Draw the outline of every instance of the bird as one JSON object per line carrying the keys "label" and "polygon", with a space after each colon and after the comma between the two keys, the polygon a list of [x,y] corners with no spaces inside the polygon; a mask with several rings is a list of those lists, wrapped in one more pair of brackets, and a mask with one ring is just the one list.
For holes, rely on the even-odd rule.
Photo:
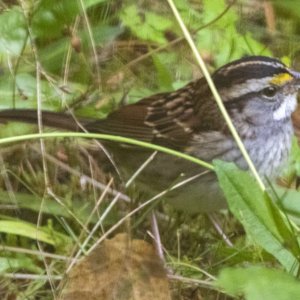
{"label": "bird", "polygon": [[[246,170],[248,167],[218,108],[206,80],[202,77],[191,82],[175,91],[159,93],[142,99],[136,103],[123,106],[102,119],[79,118],[77,123],[69,113],[42,111],[42,125],[73,131],[84,130],[89,132],[111,134],[135,139],[171,148],[196,157],[207,162],[217,159],[235,163],[239,168]],[[278,177],[289,156],[294,131],[291,117],[297,106],[297,96],[300,85],[300,73],[288,67],[278,59],[264,56],[248,56],[228,63],[216,70],[212,75],[212,79],[220,95],[226,109],[249,155],[262,178],[273,180]],[[208,213],[227,207],[223,193],[219,187],[214,172],[182,159],[158,152],[137,178],[138,189],[154,194],[165,189],[164,198],[177,208],[192,213]],[[150,150],[135,146],[113,144],[109,148],[123,170],[124,177],[128,179],[151,154]],[[32,123],[37,123],[37,111],[22,109],[7,109],[0,111],[0,122],[14,121]]]}

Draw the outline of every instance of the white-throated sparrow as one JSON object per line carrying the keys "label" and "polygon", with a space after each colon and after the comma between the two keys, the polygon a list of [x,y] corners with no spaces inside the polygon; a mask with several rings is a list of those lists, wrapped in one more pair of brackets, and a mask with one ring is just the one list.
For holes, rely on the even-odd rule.
{"label": "white-throated sparrow", "polygon": [[[231,118],[249,154],[260,174],[271,178],[275,178],[289,155],[293,133],[291,115],[296,107],[297,92],[300,86],[300,73],[291,70],[278,60],[269,57],[253,56],[231,62],[217,70],[212,77]],[[243,169],[247,166],[218,109],[205,79],[201,78],[190,83],[177,91],[157,94],[143,99],[135,104],[125,106],[114,112],[102,120],[79,120],[87,131],[113,134],[137,139],[174,148],[207,161],[217,158],[234,162]],[[225,203],[216,182],[215,175],[211,172],[204,172],[203,168],[180,159],[159,153],[138,178],[142,188],[156,192],[169,188],[174,184],[181,186],[168,192],[167,197],[179,207],[194,212],[207,212],[224,207]],[[147,150],[135,147],[118,147],[114,144],[113,151],[117,159],[128,173],[132,172],[151,154]],[[78,125],[71,116],[64,113],[45,112],[42,113],[44,125],[71,130],[79,130]],[[35,123],[38,117],[35,110],[5,110],[0,112],[0,122],[11,120],[23,122]],[[179,185],[178,180],[187,180],[187,184]],[[194,177],[190,181],[186,179]]]}

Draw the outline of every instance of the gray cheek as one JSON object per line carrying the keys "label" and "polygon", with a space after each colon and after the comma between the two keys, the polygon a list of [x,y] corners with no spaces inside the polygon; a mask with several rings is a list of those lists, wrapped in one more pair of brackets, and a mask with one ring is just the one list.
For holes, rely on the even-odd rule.
{"label": "gray cheek", "polygon": [[269,122],[273,119],[273,115],[274,103],[263,102],[262,100],[258,100],[256,101],[252,101],[245,106],[243,112],[243,116],[245,121],[250,123],[254,125],[262,125]]}

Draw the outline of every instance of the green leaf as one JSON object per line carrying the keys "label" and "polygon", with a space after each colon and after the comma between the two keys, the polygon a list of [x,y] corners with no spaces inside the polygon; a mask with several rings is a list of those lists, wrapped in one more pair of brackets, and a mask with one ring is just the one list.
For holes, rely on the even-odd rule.
{"label": "green leaf", "polygon": [[[66,52],[70,43],[70,38],[63,35],[62,37],[48,44],[44,45],[44,47],[40,49],[39,54],[44,67],[45,67],[49,70],[53,71],[60,70],[64,67],[64,63]],[[98,25],[93,27],[93,40],[95,44],[99,45],[108,43],[114,40],[119,35],[125,30],[119,26],[108,26],[101,23]],[[86,28],[78,31],[78,36],[81,42],[83,52],[87,51],[89,53],[91,46],[91,38]],[[78,65],[78,72],[74,76],[76,75],[76,80],[83,78],[85,79],[89,70],[85,64],[87,63],[75,54],[74,62]]]}
{"label": "green leaf", "polygon": [[290,21],[292,18],[293,17],[298,19],[300,16],[299,2],[292,0],[286,0],[284,1],[273,1],[274,6],[282,13],[280,14],[288,14]]}
{"label": "green leaf", "polygon": [[169,70],[166,66],[166,65],[162,63],[159,56],[157,55],[152,55],[153,60],[158,74],[158,80],[159,84],[162,89],[163,90],[168,91],[172,90],[172,81],[173,83],[172,77]]}
{"label": "green leaf", "polygon": [[47,41],[52,38],[57,37],[62,35],[62,28],[65,28],[67,26],[71,26],[74,19],[80,12],[80,7],[78,1],[65,1],[47,0],[45,1],[40,1],[32,20],[32,30],[34,35],[40,39]]}
{"label": "green leaf", "polygon": [[268,252],[272,254],[289,272],[297,273],[299,266],[298,257],[300,257],[300,252],[298,242],[296,236],[287,219],[280,211],[267,194],[261,191],[258,185],[252,176],[246,172],[239,169],[233,164],[219,161],[215,161],[214,164],[220,185],[226,197],[230,209],[243,225],[248,234],[262,247]]}
{"label": "green leaf", "polygon": [[123,12],[121,13],[120,17],[125,25],[129,27],[132,32],[139,38],[142,40],[146,40],[155,42],[159,44],[162,44],[166,42],[165,34],[165,30],[173,28],[173,22],[168,19],[161,16],[157,14],[151,12],[143,13],[139,12],[136,5],[132,5],[125,8]]}
{"label": "green leaf", "polygon": [[26,36],[25,21],[24,16],[22,12],[19,8],[15,7],[13,9],[6,11],[1,12],[0,17],[0,54],[7,55],[7,53],[17,55],[19,55],[23,46]]}
{"label": "green leaf", "polygon": [[42,242],[44,242],[54,246],[59,246],[63,244],[69,244],[71,241],[69,237],[46,227],[38,227],[35,225],[22,221],[10,221],[2,220],[0,223],[0,232],[2,233],[18,235]]}
{"label": "green leaf", "polygon": [[284,188],[276,185],[275,187],[274,185],[274,190],[276,193],[277,197],[279,197],[279,200],[280,206],[284,208],[284,211],[288,212],[288,213],[293,215],[293,216],[298,218],[298,222],[296,223],[299,223],[300,213],[300,200],[299,202],[300,196],[300,192],[296,190]]}
{"label": "green leaf", "polygon": [[300,283],[293,277],[279,270],[276,270],[259,267],[251,267],[247,268],[231,268],[223,269],[220,273],[218,280],[216,281],[216,285],[221,288],[227,293],[233,296],[239,296],[242,294],[246,300],[256,300],[260,299],[269,300],[284,300],[299,299],[300,291]]}
{"label": "green leaf", "polygon": [[109,2],[109,0],[86,0],[82,1],[84,2],[84,7],[87,8],[88,8],[95,5],[100,4],[107,2]]}
{"label": "green leaf", "polygon": [[[14,200],[19,208],[28,209],[40,213],[48,214],[52,216],[68,218],[72,218],[67,208],[62,206],[62,204],[47,198],[43,200],[44,202],[42,206],[41,205],[42,198],[34,195],[17,192],[14,195]],[[72,199],[72,205],[69,209],[73,212],[80,221],[84,223],[90,216],[94,208],[94,203],[87,201],[83,204],[81,199]],[[10,197],[9,192],[0,191],[0,204],[12,204]],[[91,223],[96,223],[98,219],[97,215],[94,215],[91,219]],[[104,224],[107,224],[105,220]]]}
{"label": "green leaf", "polygon": [[43,269],[37,266],[31,258],[27,257],[24,255],[18,255],[20,256],[16,258],[6,257],[0,257],[0,273],[9,272],[16,272],[22,270],[20,269],[25,270],[39,274],[43,273],[44,271]]}

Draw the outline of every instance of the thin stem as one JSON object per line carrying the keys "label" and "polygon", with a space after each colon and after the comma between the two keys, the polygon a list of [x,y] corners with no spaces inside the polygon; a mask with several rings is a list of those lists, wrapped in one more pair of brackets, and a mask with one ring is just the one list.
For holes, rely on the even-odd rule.
{"label": "thin stem", "polygon": [[193,53],[208,84],[212,93],[221,112],[240,150],[248,165],[259,185],[262,190],[265,191],[265,187],[251,159],[233,124],[229,115],[227,112],[219,94],[205,65],[204,61],[199,53],[195,44],[177,9],[173,1],[174,0],[167,0],[182,31]]}
{"label": "thin stem", "polygon": [[108,140],[123,143],[139,146],[155,150],[169,154],[177,157],[182,158],[197,164],[210,170],[214,170],[214,167],[210,164],[187,154],[182,153],[175,150],[153,144],[129,138],[104,134],[99,134],[79,132],[56,132],[52,133],[40,133],[23,135],[11,137],[4,138],[0,139],[0,145],[10,143],[22,141],[26,140],[30,140],[43,138],[76,137],[83,138]]}

